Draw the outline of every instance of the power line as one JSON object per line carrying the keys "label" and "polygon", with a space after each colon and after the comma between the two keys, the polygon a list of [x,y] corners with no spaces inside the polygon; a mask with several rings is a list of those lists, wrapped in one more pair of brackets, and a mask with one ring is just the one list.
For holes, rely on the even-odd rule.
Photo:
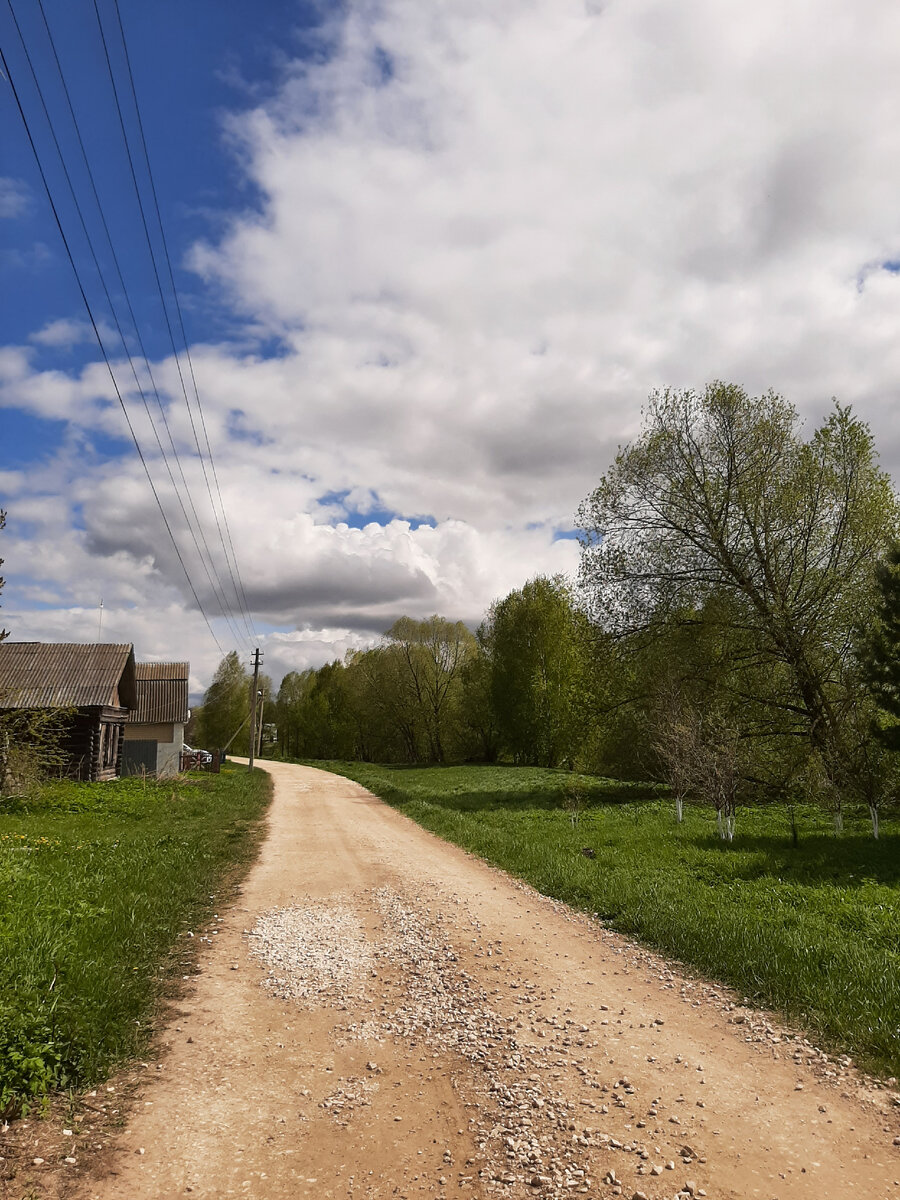
{"label": "power line", "polygon": [[[36,91],[44,113],[80,225],[101,284],[127,360],[129,365],[149,423],[181,509],[212,590],[219,600],[219,606],[226,621],[230,622],[224,598],[219,599],[215,585],[203,557],[183,501],[150,411],[146,396],[141,385],[119,320],[118,313],[114,304],[102,269],[69,171],[39,81],[11,0],[7,0],[9,8]],[[105,219],[101,205],[95,189],[95,196],[114,260],[118,269],[120,282],[140,341],[140,335],[125,285]],[[164,410],[157,390],[157,402],[168,430]],[[196,510],[185,479],[185,486],[196,517]],[[239,633],[234,626],[231,633],[237,633],[237,642],[242,641]],[[86,160],[89,176],[93,180],[89,164]]]}
{"label": "power line", "polygon": [[[202,450],[164,294],[138,182],[108,45],[97,0],[92,1],[101,39],[132,178],[140,209],[142,222],[181,385],[208,494],[237,602],[251,638],[255,637],[242,580],[239,588],[235,573],[240,574],[229,527],[228,531],[235,571],[232,569]],[[227,527],[227,519],[216,472],[189,346],[169,252],[140,112],[131,64],[117,0],[115,8],[139,134],[164,255],[197,405],[217,488],[221,510]]]}
{"label": "power line", "polygon": [[[93,8],[102,45],[109,79],[130,173],[155,281],[182,391],[208,492],[209,485],[180,359],[166,301],[149,227],[123,112],[109,48],[97,0],[93,0]],[[203,534],[213,570],[218,578],[218,573]],[[215,510],[210,492],[210,502],[215,516]],[[239,611],[240,601],[235,590]],[[226,555],[226,565],[230,568]],[[252,637],[248,626],[248,634]]]}
{"label": "power line", "polygon": [[94,333],[136,450],[144,470],[159,511],[192,594],[200,612],[220,653],[224,656],[224,651],[196,590],[162,504],[144,455],[138,440],[106,350],[90,303],[53,197],[40,155],[4,52],[0,45],[0,63],[6,76],[27,136],[48,201]]}
{"label": "power line", "polygon": [[[121,341],[123,349],[166,470],[202,567],[221,612],[238,644],[243,640],[240,631],[231,618],[228,605],[168,421],[156,383],[100,198],[68,87],[42,1],[38,0],[39,6],[80,150],[111,256],[169,442],[210,566],[206,561],[154,421],[132,357],[79,201],[46,101],[11,0],[7,1],[50,132],[83,233]],[[215,580],[209,571],[211,565]]]}
{"label": "power line", "polygon": [[[170,256],[141,115],[133,73],[118,0],[114,0],[114,4],[141,142],[174,299],[192,383],[216,490],[237,579],[236,594],[239,588],[251,635],[255,640],[256,634],[233,542],[210,441],[197,382]],[[216,516],[220,539],[223,532]],[[223,541],[223,548],[228,563],[228,552]],[[231,581],[235,585],[235,574]]]}

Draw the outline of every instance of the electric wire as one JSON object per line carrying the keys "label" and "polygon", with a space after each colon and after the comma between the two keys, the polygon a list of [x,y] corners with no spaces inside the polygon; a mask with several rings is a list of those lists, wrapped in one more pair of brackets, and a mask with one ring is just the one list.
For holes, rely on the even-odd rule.
{"label": "electric wire", "polygon": [[[256,635],[227,516],[194,368],[163,222],[140,109],[134,77],[118,0],[113,0],[130,86],[139,133],[173,296],[189,368],[190,375],[222,517],[234,567],[232,582],[243,603],[243,608],[249,621],[249,631],[255,640]],[[227,563],[228,554],[216,514],[217,525]],[[210,492],[211,505],[216,513]]]}
{"label": "electric wire", "polygon": [[[103,47],[107,70],[113,91],[114,100],[128,160],[133,184],[141,214],[141,219],[164,314],[165,322],[176,363],[180,383],[186,406],[212,509],[218,525],[218,519],[194,416],[166,301],[137,175],[117,83],[115,78],[109,46],[100,13],[98,0],[93,0],[93,7]],[[182,333],[184,336],[184,327],[164,232],[155,188],[144,141],[144,149],[151,189],[156,207],[156,212],[176,306],[181,322]],[[238,606],[243,616],[246,602],[242,605],[236,582],[232,571],[232,581]],[[143,133],[135,92],[132,92],[142,139]],[[223,538],[223,549],[230,572],[231,566]],[[255,637],[251,622],[247,629],[250,636]],[[222,530],[219,524],[219,534],[222,539]],[[188,349],[187,358],[191,361]],[[185,344],[187,349],[187,340],[185,336]],[[128,67],[130,75],[130,61]]]}
{"label": "electric wire", "polygon": [[135,448],[144,470],[162,519],[196,604],[220,653],[225,653],[197,592],[159,496],[147,463],[134,429],[126,404],[119,387],[77,265],[63,226],[35,140],[4,52],[0,45],[0,60],[28,139],[47,198],[79,291]]}
{"label": "electric wire", "polygon": [[200,537],[206,550],[210,565],[206,561],[154,421],[110,293],[48,110],[43,91],[14,11],[12,0],[7,0],[29,69],[55,145],[78,217],[137,388],[175,495],[206,577],[221,612],[239,646],[245,639],[231,617],[223,586],[214,562],[156,382],[105,214],[51,29],[48,23],[42,0],[37,0],[80,151],[111,257],[168,440]]}
{"label": "electric wire", "polygon": [[[231,620],[221,587],[219,591],[203,558],[201,550],[151,413],[147,399],[137,374],[120,321],[93,243],[45,98],[11,0],[6,0],[54,144],[77,216],[104,293],[127,360],[158,448],[208,581],[222,613],[240,645],[242,638],[240,632]],[[140,333],[128,295],[99,199],[94,192],[110,245],[110,249],[118,270],[120,283],[140,342]],[[182,477],[199,526],[199,519],[182,470]],[[167,430],[168,424],[158,391],[156,396]],[[92,179],[89,163],[85,162]]]}
{"label": "electric wire", "polygon": [[[192,432],[214,516],[218,520],[211,494],[193,412],[191,407],[180,358],[165,296],[138,178],[109,47],[97,0],[93,0],[93,9],[103,49],[106,66],[135,195],[138,205],[142,226],[165,323]],[[248,624],[235,588],[237,604],[251,641],[255,635]],[[230,573],[231,567],[225,551],[226,564]]]}

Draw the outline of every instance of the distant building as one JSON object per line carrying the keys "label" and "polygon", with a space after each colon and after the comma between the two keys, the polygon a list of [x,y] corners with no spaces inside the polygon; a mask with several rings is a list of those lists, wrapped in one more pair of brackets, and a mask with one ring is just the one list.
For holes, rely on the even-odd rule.
{"label": "distant building", "polygon": [[71,709],[72,717],[60,747],[64,757],[63,773],[71,777],[88,781],[110,780],[120,775],[124,725],[136,703],[134,654],[132,644],[67,644],[5,641],[0,642],[0,711],[46,709]]}
{"label": "distant building", "polygon": [[188,698],[189,663],[184,662],[172,663],[136,663],[136,702],[125,723],[122,773],[128,775],[140,774],[143,770],[160,778],[174,776],[179,772],[185,725],[189,717]]}

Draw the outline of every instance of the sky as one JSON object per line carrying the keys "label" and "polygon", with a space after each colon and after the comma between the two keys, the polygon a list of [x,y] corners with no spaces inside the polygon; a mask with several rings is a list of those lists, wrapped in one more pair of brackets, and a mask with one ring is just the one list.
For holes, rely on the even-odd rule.
{"label": "sky", "polygon": [[[0,38],[10,77],[0,79],[0,503],[7,513],[0,619],[16,640],[133,641],[139,659],[189,659],[194,694],[201,693],[224,652],[259,645],[274,678],[372,644],[398,616],[439,614],[476,625],[490,603],[537,574],[576,571],[575,513],[622,445],[640,432],[642,403],[655,388],[699,388],[718,378],[785,395],[813,427],[836,397],[870,422],[886,469],[900,470],[900,7],[888,0],[493,0],[348,0],[344,3],[222,0],[118,0],[152,175],[147,174],[114,0],[42,1],[15,0],[0,12]],[[103,360],[12,91],[17,91],[116,384]],[[117,385],[160,500],[158,505],[127,427]],[[55,133],[84,222],[83,229],[53,142]],[[57,59],[85,148],[82,158]]]}

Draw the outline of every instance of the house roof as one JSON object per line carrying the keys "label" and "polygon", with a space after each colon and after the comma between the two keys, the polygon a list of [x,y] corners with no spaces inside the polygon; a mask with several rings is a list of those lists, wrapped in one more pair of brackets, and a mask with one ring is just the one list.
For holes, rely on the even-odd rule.
{"label": "house roof", "polygon": [[189,664],[185,662],[171,663],[136,663],[136,703],[128,718],[129,723],[136,724],[186,722],[189,714],[188,695]]}
{"label": "house roof", "polygon": [[16,642],[0,641],[0,708],[40,708],[112,706],[130,708],[136,702],[133,646],[129,644],[89,644]]}

